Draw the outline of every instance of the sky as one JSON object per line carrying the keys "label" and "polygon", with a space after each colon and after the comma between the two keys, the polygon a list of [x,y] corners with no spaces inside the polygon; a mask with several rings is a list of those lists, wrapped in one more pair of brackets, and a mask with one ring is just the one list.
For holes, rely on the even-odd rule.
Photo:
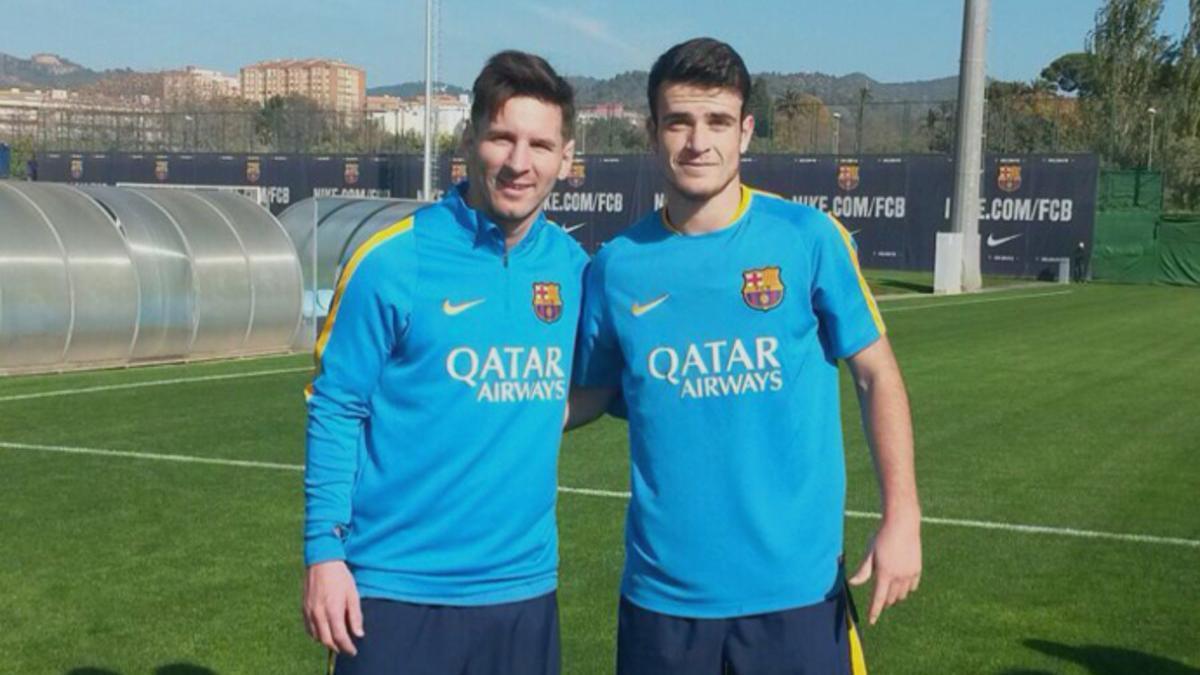
{"label": "sky", "polygon": [[[937,78],[957,74],[962,26],[962,0],[619,0],[438,0],[437,79],[467,87],[488,55],[511,47],[542,54],[563,74],[606,78],[627,70],[647,70],[655,57],[669,46],[694,36],[707,35],[730,42],[743,56],[752,72],[821,72],[834,75],[862,72],[884,83]],[[24,58],[39,52],[55,53],[95,70],[128,67],[138,70],[160,70],[192,65],[236,74],[241,66],[267,58],[334,57],[365,68],[369,87],[423,79],[425,0],[0,0],[0,51]],[[1082,50],[1100,0],[992,0],[987,43],[988,77],[1009,80],[1032,80],[1054,58],[1066,52]],[[1187,21],[1187,0],[1165,0],[1160,29],[1178,36]]]}

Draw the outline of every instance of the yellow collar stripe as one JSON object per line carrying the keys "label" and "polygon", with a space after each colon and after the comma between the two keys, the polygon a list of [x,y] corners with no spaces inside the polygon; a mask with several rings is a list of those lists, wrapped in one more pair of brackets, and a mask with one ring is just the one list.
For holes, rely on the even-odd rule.
{"label": "yellow collar stripe", "polygon": [[[726,227],[736,222],[744,216],[750,205],[752,194],[759,191],[750,188],[743,184],[740,187],[740,200],[738,208]],[[660,211],[661,224],[668,230],[676,234],[682,234],[678,228],[671,222],[667,212],[666,205]]]}

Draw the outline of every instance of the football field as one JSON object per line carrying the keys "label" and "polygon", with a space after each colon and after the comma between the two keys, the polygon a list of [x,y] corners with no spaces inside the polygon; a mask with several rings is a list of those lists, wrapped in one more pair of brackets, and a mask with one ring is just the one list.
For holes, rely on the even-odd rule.
{"label": "football field", "polygon": [[[1102,285],[1043,285],[951,298],[907,297],[880,303],[909,387],[916,429],[918,478],[923,503],[925,568],[920,590],[863,633],[872,674],[1200,674],[1200,290]],[[0,542],[0,673],[120,675],[302,674],[324,672],[325,653],[303,633],[300,617],[304,386],[310,376],[308,355],[0,379]],[[611,673],[628,472],[624,424],[607,419],[566,436],[560,462],[561,608],[565,674]],[[855,565],[876,519],[878,500],[853,393],[844,372],[842,392],[848,468],[847,559]],[[882,273],[873,278],[883,292],[906,285]]]}

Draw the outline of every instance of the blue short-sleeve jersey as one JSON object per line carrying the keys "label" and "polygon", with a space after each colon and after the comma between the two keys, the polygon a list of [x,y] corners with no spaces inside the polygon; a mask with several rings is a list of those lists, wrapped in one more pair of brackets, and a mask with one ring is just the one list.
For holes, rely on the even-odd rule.
{"label": "blue short-sleeve jersey", "polygon": [[588,272],[574,379],[579,386],[621,387],[629,421],[632,497],[626,523],[626,562],[621,592],[636,604],[661,613],[694,617],[739,616],[813,604],[836,592],[839,555],[842,549],[845,476],[836,360],[853,355],[879,339],[885,330],[875,303],[860,272],[852,239],[842,225],[818,210],[745,188],[735,221],[723,229],[694,237],[677,234],[661,212],[651,213],[601,249]]}

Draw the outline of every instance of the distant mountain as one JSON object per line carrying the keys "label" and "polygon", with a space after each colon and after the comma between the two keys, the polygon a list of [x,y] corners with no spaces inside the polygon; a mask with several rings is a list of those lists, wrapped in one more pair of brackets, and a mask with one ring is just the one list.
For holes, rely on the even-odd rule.
{"label": "distant mountain", "polygon": [[[411,97],[424,95],[425,87],[423,80],[418,82],[408,82],[371,88],[367,89],[367,95],[378,96],[387,95],[401,97]],[[433,87],[434,93],[443,93],[457,96],[469,92],[469,90],[458,86],[442,82],[435,82]]]}
{"label": "distant mountain", "polygon": [[[815,96],[828,104],[847,105],[858,102],[862,88],[869,91],[869,102],[917,101],[922,102],[951,100],[957,97],[957,76],[928,80],[897,83],[882,83],[862,73],[854,73],[843,76],[835,76],[819,73],[783,73],[767,72],[752,75],[754,79],[764,79],[772,97],[777,97],[790,90]],[[568,81],[575,87],[578,105],[585,106],[611,102],[621,102],[628,108],[645,111],[647,107],[645,99],[648,76],[647,71],[630,71],[605,80],[589,77],[567,77]]]}
{"label": "distant mountain", "polygon": [[102,78],[104,74],[91,70],[56,55],[48,54],[36,54],[29,59],[24,59],[0,52],[0,86],[11,87],[50,89],[68,89],[92,83]]}
{"label": "distant mountain", "polygon": [[784,74],[770,72],[753,75],[765,79],[771,96],[778,96],[790,89],[817,97],[828,104],[843,104],[856,103],[859,99],[861,89],[869,90],[869,101],[888,102],[907,101],[922,102],[951,100],[957,97],[957,76],[909,82],[891,83],[880,82],[862,73],[853,73],[842,76],[834,76],[821,73],[800,73]]}
{"label": "distant mountain", "polygon": [[[828,105],[849,106],[857,103],[862,89],[868,89],[870,102],[916,101],[921,102],[952,100],[957,96],[957,76],[909,82],[882,83],[860,72],[837,76],[820,73],[791,73],[763,72],[753,76],[765,80],[772,96],[777,97],[789,90],[818,97]],[[161,81],[158,73],[144,73],[127,69],[95,71],[53,54],[37,54],[27,60],[0,52],[0,87],[51,88],[82,90],[113,95],[144,94],[159,95]],[[646,111],[645,91],[648,75],[647,71],[628,71],[609,78],[568,76],[567,80],[576,88],[577,102],[581,107],[618,101],[633,110]],[[424,82],[415,81],[370,88],[368,94],[410,97],[424,94]],[[437,82],[434,91],[455,95],[469,93],[468,89],[449,83]]]}

